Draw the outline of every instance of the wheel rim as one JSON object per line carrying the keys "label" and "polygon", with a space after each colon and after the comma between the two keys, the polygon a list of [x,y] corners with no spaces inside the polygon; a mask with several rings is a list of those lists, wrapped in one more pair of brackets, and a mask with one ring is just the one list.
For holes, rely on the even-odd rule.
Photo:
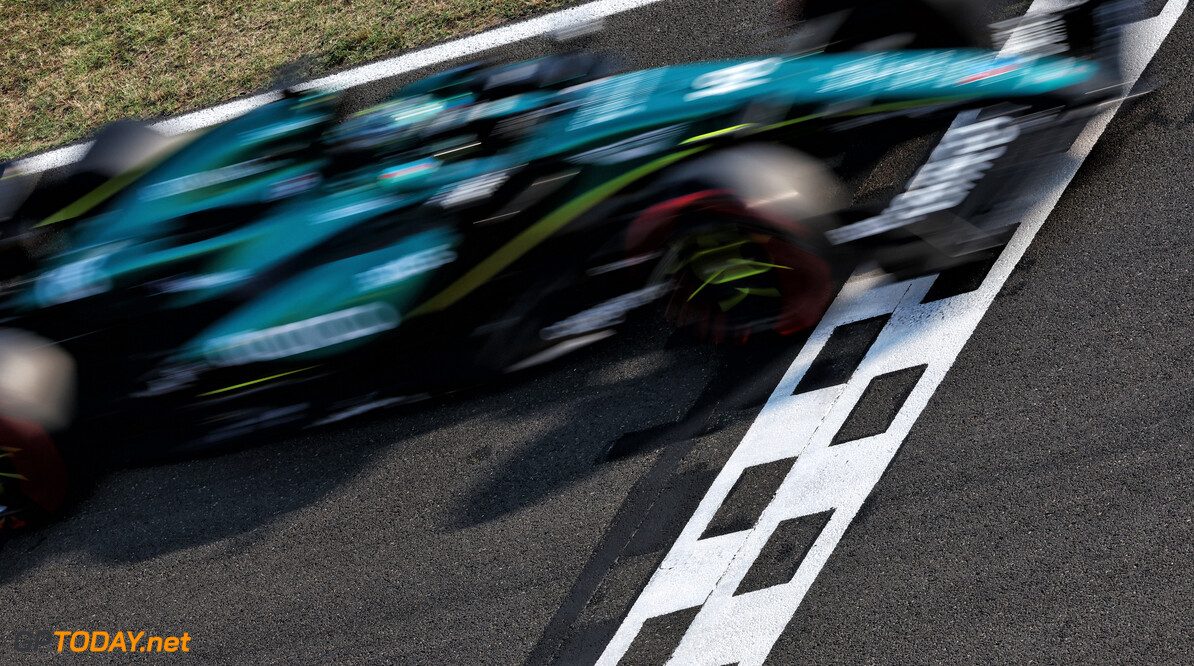
{"label": "wheel rim", "polygon": [[671,282],[673,288],[665,309],[666,318],[675,326],[692,330],[702,337],[719,341],[744,341],[754,334],[769,330],[786,335],[807,328],[820,318],[833,295],[834,283],[829,265],[823,258],[794,238],[774,232],[774,226],[739,207],[731,213],[724,203],[718,204],[716,221],[709,215],[711,208],[699,207],[702,223],[670,242],[657,274],[659,280]]}

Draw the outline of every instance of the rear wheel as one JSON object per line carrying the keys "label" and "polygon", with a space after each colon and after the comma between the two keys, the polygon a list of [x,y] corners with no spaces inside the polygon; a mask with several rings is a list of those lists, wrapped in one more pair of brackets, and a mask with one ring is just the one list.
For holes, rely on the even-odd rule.
{"label": "rear wheel", "polygon": [[59,510],[67,492],[66,471],[64,461],[49,434],[40,426],[31,422],[0,416],[0,508],[0,531],[16,530]]}
{"label": "rear wheel", "polygon": [[0,508],[0,531],[11,531],[57,511],[67,495],[67,473],[63,458],[53,439],[68,427],[73,416],[74,386],[74,364],[69,355],[48,341],[28,333],[12,330],[0,330]]}

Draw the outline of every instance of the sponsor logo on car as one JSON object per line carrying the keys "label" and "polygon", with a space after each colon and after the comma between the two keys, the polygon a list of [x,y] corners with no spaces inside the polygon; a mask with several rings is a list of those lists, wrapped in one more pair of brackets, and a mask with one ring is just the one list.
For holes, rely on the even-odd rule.
{"label": "sponsor logo on car", "polygon": [[665,284],[651,286],[622,295],[579,313],[541,330],[540,338],[549,341],[602,329],[622,323],[630,311],[647,304],[663,296],[670,287]]}
{"label": "sponsor logo on car", "polygon": [[359,291],[365,292],[381,288],[433,270],[456,260],[457,254],[452,250],[450,245],[445,244],[408,255],[360,273],[354,277]]}
{"label": "sponsor logo on car", "polygon": [[953,128],[948,131],[925,165],[914,176],[905,192],[896,196],[880,215],[826,232],[827,238],[836,245],[871,236],[921,220],[931,213],[949,209],[961,204],[994,162],[1006,152],[1007,145],[1019,136],[1020,131],[1011,118],[998,117],[968,125]]}
{"label": "sponsor logo on car", "polygon": [[208,343],[205,352],[210,361],[218,365],[240,365],[252,362],[269,361],[290,357],[362,338],[396,328],[400,322],[399,314],[386,303],[371,303],[279,326],[217,338]]}

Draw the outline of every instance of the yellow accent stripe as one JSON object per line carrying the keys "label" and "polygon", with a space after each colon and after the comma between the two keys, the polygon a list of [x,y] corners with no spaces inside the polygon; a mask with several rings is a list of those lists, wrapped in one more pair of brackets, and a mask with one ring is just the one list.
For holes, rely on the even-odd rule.
{"label": "yellow accent stripe", "polygon": [[755,131],[754,133],[760,133],[778,129],[825,116],[827,113],[821,112],[799,117],[771,125],[763,127]]}
{"label": "yellow accent stripe", "polygon": [[409,318],[443,310],[452,305],[500,272],[527,252],[564,226],[620,190],[640,179],[673,163],[706,149],[699,147],[672,154],[649,163],[611,180],[573,199],[523,231],[456,281],[409,313]]}
{"label": "yellow accent stripe", "polygon": [[96,188],[36,225],[35,228],[46,226],[77,217],[85,213],[121,190],[146,172],[147,168],[141,168],[124,172],[106,181]]}
{"label": "yellow accent stripe", "polygon": [[754,123],[749,123],[718,130],[686,139],[679,145],[684,145],[709,139],[734,132],[743,129],[754,126]]}
{"label": "yellow accent stripe", "polygon": [[312,366],[306,368],[290,371],[259,379],[250,381],[200,394],[198,397],[205,397],[230,391],[261,383],[313,369],[319,366]]}
{"label": "yellow accent stripe", "polygon": [[[110,179],[80,198],[36,225],[34,228],[50,225],[82,215],[120,191],[165,160],[179,151],[182,147],[191,143],[192,140],[178,140],[175,144],[163,149],[140,166],[126,171]],[[195,134],[195,138],[207,131],[205,130]]]}

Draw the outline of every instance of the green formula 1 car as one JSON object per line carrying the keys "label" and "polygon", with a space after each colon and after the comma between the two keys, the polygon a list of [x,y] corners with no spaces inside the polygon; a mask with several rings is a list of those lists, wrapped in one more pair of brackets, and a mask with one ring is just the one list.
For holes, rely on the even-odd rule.
{"label": "green formula 1 car", "polygon": [[[874,262],[902,278],[972,261],[1006,242],[1017,218],[1019,185],[1067,147],[1090,116],[1121,95],[1115,53],[1122,6],[1101,2],[1027,18],[1000,51],[975,48],[868,50],[829,48],[618,73],[598,55],[572,52],[514,65],[468,65],[404,87],[379,106],[338,120],[336,93],[291,94],[228,122],[172,141],[124,126],[99,136],[88,166],[135,154],[117,169],[83,169],[59,188],[34,186],[36,176],[9,169],[0,180],[6,283],[0,328],[0,521],[11,527],[59,506],[66,490],[65,468],[88,451],[188,452],[276,429],[326,423],[532,366],[610,336],[629,316],[660,313],[676,326],[717,342],[798,331],[817,323],[843,279],[861,262]],[[921,138],[924,147],[900,188],[868,188],[863,185],[890,148]]]}

